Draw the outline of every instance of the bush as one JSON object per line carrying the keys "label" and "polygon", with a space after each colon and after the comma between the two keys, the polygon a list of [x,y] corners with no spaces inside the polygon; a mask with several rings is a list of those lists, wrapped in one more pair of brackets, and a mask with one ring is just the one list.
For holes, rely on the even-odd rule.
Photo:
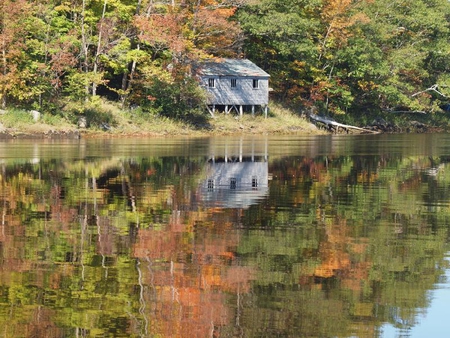
{"label": "bush", "polygon": [[41,117],[41,121],[42,123],[54,126],[59,126],[65,123],[65,122],[64,118],[58,115],[49,114],[47,113],[48,114],[43,114]]}
{"label": "bush", "polygon": [[144,76],[144,80],[141,83],[142,86],[139,92],[140,96],[140,105],[144,111],[148,112],[152,116],[156,115],[178,119],[183,119],[192,114],[197,109],[202,106],[205,101],[205,93],[195,78],[188,75],[189,71],[182,65],[175,65],[173,70],[161,72],[155,72],[154,68],[150,68]]}
{"label": "bush", "polygon": [[91,102],[87,102],[83,104],[69,103],[66,106],[64,110],[65,116],[69,121],[75,125],[77,125],[80,118],[82,117],[86,118],[87,128],[102,129],[107,129],[116,125],[117,124],[115,120],[114,116],[109,106],[104,104],[99,100]]}
{"label": "bush", "polygon": [[0,120],[6,128],[10,128],[24,125],[28,125],[34,123],[32,115],[28,112],[24,110],[14,109],[12,109],[1,115],[0,116]]}

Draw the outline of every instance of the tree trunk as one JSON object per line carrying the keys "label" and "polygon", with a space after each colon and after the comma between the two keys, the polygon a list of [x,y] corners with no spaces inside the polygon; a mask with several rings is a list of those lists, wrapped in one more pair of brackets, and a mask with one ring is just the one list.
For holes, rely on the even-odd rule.
{"label": "tree trunk", "polygon": [[[85,24],[85,20],[86,0],[83,0],[82,3],[81,24],[81,34],[82,46],[81,46],[83,54],[84,59],[82,65],[82,70],[87,74],[89,70],[88,61],[88,44],[87,40]],[[88,100],[89,92],[89,85],[87,82],[85,85],[85,92],[86,96],[85,98],[86,102]]]}
{"label": "tree trunk", "polygon": [[[3,74],[2,74],[5,78],[7,74],[7,63],[6,52],[4,48],[2,50],[2,56]],[[1,108],[4,109],[6,108],[6,92],[3,88],[1,92],[0,91]],[[3,41],[3,45],[4,47],[4,43]]]}
{"label": "tree trunk", "polygon": [[[122,80],[122,89],[123,93],[120,98],[122,105],[123,108],[124,106],[128,96],[128,94],[131,90],[137,65],[137,61],[133,59],[131,66],[131,68],[129,74],[128,73],[124,73]],[[153,8],[153,0],[150,0],[149,4],[145,13],[147,18],[149,17]],[[136,8],[136,15],[139,15],[142,3],[142,0],[138,0]],[[140,44],[138,41],[136,48],[136,50],[140,51]]]}
{"label": "tree trunk", "polygon": [[103,22],[105,17],[107,2],[107,0],[104,0],[102,14],[100,21],[99,31],[98,36],[98,40],[96,54],[94,59],[93,70],[94,79],[92,85],[92,96],[96,96],[97,85],[95,77],[96,77],[98,69],[98,63],[99,57],[101,53],[102,32],[103,28]]}

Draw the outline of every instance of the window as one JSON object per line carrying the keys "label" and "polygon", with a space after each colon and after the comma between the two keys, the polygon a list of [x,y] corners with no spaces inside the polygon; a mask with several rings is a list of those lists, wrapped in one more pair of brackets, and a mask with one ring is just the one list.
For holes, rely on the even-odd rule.
{"label": "window", "polygon": [[259,80],[257,79],[253,79],[253,87],[254,89],[258,89],[259,87]]}
{"label": "window", "polygon": [[236,189],[236,178],[230,178],[230,189]]}
{"label": "window", "polygon": [[208,179],[207,186],[208,190],[213,190],[214,188],[214,181],[212,179]]}
{"label": "window", "polygon": [[215,79],[213,78],[209,78],[208,81],[208,87],[213,88],[215,87]]}
{"label": "window", "polygon": [[258,181],[256,177],[253,177],[252,180],[252,188],[257,188],[258,186]]}
{"label": "window", "polygon": [[237,80],[235,79],[231,79],[231,88],[236,88],[237,86]]}

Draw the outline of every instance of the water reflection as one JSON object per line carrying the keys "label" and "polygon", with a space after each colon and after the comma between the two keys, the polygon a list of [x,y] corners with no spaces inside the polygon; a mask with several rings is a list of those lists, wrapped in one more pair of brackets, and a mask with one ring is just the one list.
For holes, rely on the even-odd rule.
{"label": "water reflection", "polygon": [[[268,182],[269,178],[267,146],[267,139],[262,143],[256,143],[255,140],[250,140],[245,144],[252,149],[247,153],[244,153],[243,141],[241,138],[239,143],[230,149],[229,144],[225,143],[222,149],[215,147],[214,150],[216,154],[211,156],[208,160],[208,164],[205,166],[206,178],[202,183],[200,192],[202,201],[207,202],[208,207],[239,208],[248,208],[251,204],[256,204],[260,201],[265,198],[268,193]],[[258,149],[262,145],[265,150]]]}
{"label": "water reflection", "polygon": [[450,177],[446,136],[428,135],[395,135],[371,137],[303,137],[124,140],[61,141],[44,143],[21,141],[0,144],[1,171],[0,182],[0,326],[5,337],[91,337],[98,336],[131,337],[276,337],[381,337],[388,332],[413,334],[431,305],[430,291],[440,282],[448,266],[447,260],[450,214]]}

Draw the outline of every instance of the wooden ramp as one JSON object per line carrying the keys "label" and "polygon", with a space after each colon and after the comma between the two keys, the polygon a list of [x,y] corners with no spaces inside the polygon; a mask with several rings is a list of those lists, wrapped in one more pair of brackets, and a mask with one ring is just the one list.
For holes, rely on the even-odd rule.
{"label": "wooden ramp", "polygon": [[313,114],[310,114],[309,117],[313,122],[320,123],[326,126],[328,130],[333,131],[337,133],[340,129],[343,130],[348,133],[350,130],[354,130],[358,131],[362,133],[369,133],[378,134],[379,132],[368,129],[339,123],[333,120]]}

